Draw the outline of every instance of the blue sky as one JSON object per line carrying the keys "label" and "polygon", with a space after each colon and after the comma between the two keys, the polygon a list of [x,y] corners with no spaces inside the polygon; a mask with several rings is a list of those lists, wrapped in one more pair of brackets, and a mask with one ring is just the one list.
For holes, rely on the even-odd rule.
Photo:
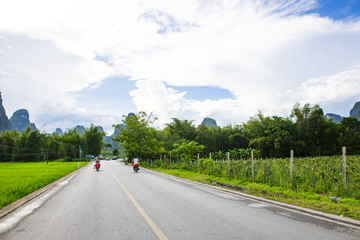
{"label": "blue sky", "polygon": [[91,123],[102,126],[110,134],[113,130],[112,125],[121,123],[122,117],[130,112],[145,111],[159,117],[156,126],[161,128],[174,117],[191,120],[199,125],[204,117],[213,117],[219,125],[236,124],[247,121],[260,110],[266,115],[288,117],[295,103],[319,104],[325,112],[347,116],[355,103],[360,100],[360,1],[348,0],[262,0],[258,1],[232,0],[207,1],[201,0],[150,0],[105,0],[100,3],[82,0],[43,1],[5,0],[0,3],[0,89],[8,118],[18,109],[27,108],[31,119],[42,131],[53,132],[58,126],[64,130],[79,125],[89,127]]}
{"label": "blue sky", "polygon": [[320,14],[320,16],[328,17],[337,20],[342,20],[353,17],[358,18],[360,15],[360,2],[357,0],[322,0],[320,1],[319,2],[319,7],[313,10],[309,11],[309,13],[316,13]]}
{"label": "blue sky", "polygon": [[216,87],[208,86],[198,86],[194,87],[190,86],[176,86],[166,85],[167,88],[172,88],[179,92],[187,92],[184,96],[185,99],[201,101],[203,101],[207,99],[215,100],[226,99],[234,99],[234,97],[229,90]]}
{"label": "blue sky", "polygon": [[[86,88],[74,93],[77,97],[78,101],[82,104],[90,106],[99,105],[104,106],[110,110],[116,108],[120,109],[124,112],[130,111],[134,111],[136,108],[131,99],[129,92],[136,89],[135,82],[129,80],[129,78],[110,77],[105,79],[101,82],[100,86],[94,87],[90,86]],[[121,101],[118,100],[121,99]]]}

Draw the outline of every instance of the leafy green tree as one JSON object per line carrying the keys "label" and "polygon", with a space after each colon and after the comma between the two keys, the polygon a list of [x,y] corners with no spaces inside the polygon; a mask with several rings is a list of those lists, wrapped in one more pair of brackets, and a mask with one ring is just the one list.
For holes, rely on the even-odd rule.
{"label": "leafy green tree", "polygon": [[84,134],[85,150],[86,154],[90,154],[96,156],[100,155],[101,153],[101,151],[104,145],[103,136],[104,138],[105,133],[99,131],[98,127],[91,124],[91,126],[90,128],[86,128]]}
{"label": "leafy green tree", "polygon": [[320,155],[328,155],[326,156],[338,154],[341,152],[341,148],[340,137],[341,127],[339,123],[335,123],[332,119],[326,119],[324,123],[323,130],[321,134],[320,147],[321,151]]}
{"label": "leafy green tree", "polygon": [[14,154],[16,157],[16,161],[29,161],[30,156],[29,156],[31,153],[29,149],[27,149],[27,140],[30,133],[32,129],[31,128],[29,124],[23,131],[20,135],[17,144],[16,149],[14,149]]}
{"label": "leafy green tree", "polygon": [[152,114],[148,115],[142,111],[137,114],[128,116],[124,115],[124,118],[122,122],[125,126],[125,128],[121,128],[121,126],[119,125],[114,126],[120,130],[120,135],[112,139],[120,143],[124,148],[126,152],[126,155],[132,158],[135,157],[139,157],[139,159],[146,157],[150,157],[158,154],[165,151],[163,147],[162,147],[160,142],[156,139],[155,134],[155,129],[149,126],[157,119],[152,116]]}
{"label": "leafy green tree", "polygon": [[15,161],[15,154],[17,151],[17,147],[20,136],[20,133],[16,130],[12,130],[14,131],[9,131],[1,132],[0,135],[0,161],[5,162]]}
{"label": "leafy green tree", "polygon": [[83,135],[82,137],[83,132],[82,131],[80,132],[74,127],[73,129],[69,129],[67,133],[68,134],[70,139],[70,143],[73,145],[71,155],[74,158],[80,158],[80,147],[83,146],[85,141]]}
{"label": "leafy green tree", "polygon": [[313,106],[315,107],[310,107],[310,104],[305,104],[302,109],[299,103],[296,103],[292,111],[291,116],[296,119],[296,124],[298,129],[299,139],[303,144],[300,144],[305,147],[298,153],[301,155],[315,156],[321,154],[321,142],[325,125],[325,118],[322,109],[317,105]]}
{"label": "leafy green tree", "polygon": [[353,117],[345,117],[347,118],[343,118],[340,124],[340,138],[339,140],[341,145],[347,147],[347,153],[350,154],[360,154],[360,121]]}
{"label": "leafy green tree", "polygon": [[230,148],[229,143],[229,133],[231,132],[230,128],[231,128],[230,126],[226,126],[223,128],[219,127],[215,129],[213,129],[215,136],[215,144],[216,144],[215,148],[220,151],[226,151]]}
{"label": "leafy green tree", "polygon": [[206,147],[203,145],[199,145],[197,142],[193,141],[185,141],[181,143],[183,144],[176,143],[174,144],[174,148],[172,152],[171,151],[172,155],[177,155],[181,156],[181,158],[186,160],[187,161],[193,160],[196,159],[198,153],[199,153]]}
{"label": "leafy green tree", "polygon": [[252,117],[247,123],[243,125],[247,136],[249,140],[249,146],[260,150],[262,157],[283,157],[288,156],[291,149],[295,149],[297,146],[297,132],[296,125],[289,119],[275,116],[271,117],[264,117],[260,111],[256,116]]}
{"label": "leafy green tree", "polygon": [[119,154],[119,150],[115,148],[114,148],[112,152],[113,156],[118,156]]}
{"label": "leafy green tree", "polygon": [[174,135],[178,135],[180,138],[181,139],[185,139],[191,141],[197,140],[196,139],[197,135],[196,131],[196,127],[193,125],[193,121],[184,120],[180,120],[176,118],[172,118],[172,122],[168,124],[166,124],[166,127],[170,134]]}
{"label": "leafy green tree", "polygon": [[72,139],[71,132],[65,132],[61,137],[61,139],[59,147],[59,157],[63,157],[63,158],[67,157],[71,158],[76,149],[76,148],[72,143]]}
{"label": "leafy green tree", "polygon": [[53,140],[53,136],[49,134],[43,133],[44,134],[40,134],[41,138],[41,143],[42,155],[46,156],[45,157],[45,160],[50,160],[50,155],[49,157],[50,151],[50,147]]}
{"label": "leafy green tree", "polygon": [[50,141],[48,150],[49,160],[59,159],[61,156],[60,146],[61,144],[62,139],[61,136],[58,135],[58,133],[53,133]]}
{"label": "leafy green tree", "polygon": [[180,143],[180,144],[186,139],[181,138],[178,134],[173,134],[168,130],[170,129],[166,128],[162,130],[158,130],[154,132],[154,136],[160,143],[161,141],[162,147],[163,147],[165,152],[170,152],[173,148],[174,143]]}
{"label": "leafy green tree", "polygon": [[197,137],[196,139],[199,144],[204,145],[204,148],[202,152],[202,155],[208,154],[209,152],[213,152],[217,150],[216,147],[216,142],[214,126],[210,127],[207,126],[203,124],[202,124],[197,127]]}
{"label": "leafy green tree", "polygon": [[39,130],[35,130],[30,132],[26,140],[26,148],[27,154],[25,158],[24,157],[24,161],[30,161],[41,160],[41,142],[42,138],[40,133]]}
{"label": "leafy green tree", "polygon": [[229,145],[228,149],[232,149],[236,148],[243,149],[247,148],[249,145],[249,141],[246,137],[245,130],[243,126],[242,125],[238,125],[234,126],[229,125],[224,129],[228,129],[229,133],[228,132]]}

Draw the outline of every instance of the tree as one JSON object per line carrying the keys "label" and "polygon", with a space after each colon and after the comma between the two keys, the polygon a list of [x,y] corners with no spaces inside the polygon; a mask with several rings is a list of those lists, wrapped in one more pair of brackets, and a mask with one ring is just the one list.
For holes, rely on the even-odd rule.
{"label": "tree", "polygon": [[0,157],[1,161],[6,162],[11,161],[15,161],[15,155],[17,151],[17,147],[20,136],[20,133],[16,130],[12,130],[14,131],[9,131],[1,132],[0,135]]}
{"label": "tree", "polygon": [[118,156],[119,154],[119,150],[115,148],[114,148],[112,152],[113,154],[113,156]]}
{"label": "tree", "polygon": [[245,125],[244,123],[244,129],[248,137],[249,141],[249,146],[257,149],[261,150],[262,157],[281,157],[288,156],[290,150],[296,148],[297,142],[297,133],[295,124],[289,119],[275,116],[271,117],[264,117],[260,111],[256,116],[251,118]]}
{"label": "tree", "polygon": [[174,135],[179,135],[180,139],[185,139],[190,141],[194,141],[196,138],[197,137],[196,130],[195,126],[193,125],[193,121],[184,120],[180,120],[176,118],[172,118],[173,121],[171,123],[167,124],[166,123],[166,127],[171,134]]}
{"label": "tree", "polygon": [[198,143],[204,145],[204,149],[203,149],[202,153],[207,153],[216,151],[216,141],[214,127],[215,126],[209,127],[204,124],[202,124],[197,127],[197,137],[196,139]]}
{"label": "tree", "polygon": [[85,141],[85,150],[87,154],[91,154],[92,155],[97,156],[101,154],[101,151],[104,145],[103,136],[104,138],[105,133],[99,131],[98,127],[91,124],[91,126],[90,128],[86,128],[84,133]]}
{"label": "tree", "polygon": [[153,114],[148,115],[142,111],[137,114],[128,116],[124,115],[124,118],[122,122],[125,126],[125,128],[121,128],[121,124],[114,126],[118,129],[120,129],[120,135],[112,139],[118,142],[125,148],[126,155],[132,158],[137,156],[140,160],[145,157],[150,157],[155,155],[164,151],[165,150],[161,147],[161,143],[155,138],[155,129],[149,126],[157,119],[151,115]]}
{"label": "tree", "polygon": [[341,145],[347,147],[347,153],[350,154],[360,154],[360,121],[353,117],[345,117],[347,118],[343,118],[340,124],[340,133],[341,131],[340,141]]}
{"label": "tree", "polygon": [[154,134],[155,138],[160,142],[161,142],[162,146],[166,152],[170,152],[173,148],[174,143],[181,143],[186,140],[182,138],[177,134],[172,134],[168,128],[164,128],[166,129],[155,131]]}
{"label": "tree", "polygon": [[291,116],[296,118],[296,122],[298,130],[299,138],[304,144],[302,144],[304,147],[300,153],[299,151],[299,155],[304,155],[315,156],[321,154],[321,142],[323,134],[325,127],[325,118],[322,109],[317,105],[313,106],[315,107],[310,107],[310,104],[305,104],[303,108],[301,108],[299,103],[296,103],[292,111]]}
{"label": "tree", "polygon": [[193,141],[186,141],[186,140],[181,143],[183,144],[176,143],[174,144],[174,148],[172,152],[172,154],[181,156],[181,157],[187,161],[193,160],[195,159],[197,154],[201,152],[205,147],[204,145],[199,145],[197,142]]}
{"label": "tree", "polygon": [[26,140],[26,148],[27,154],[26,158],[23,159],[26,161],[34,161],[35,159],[40,160],[41,158],[41,142],[42,138],[40,133],[39,130],[35,130],[30,132]]}

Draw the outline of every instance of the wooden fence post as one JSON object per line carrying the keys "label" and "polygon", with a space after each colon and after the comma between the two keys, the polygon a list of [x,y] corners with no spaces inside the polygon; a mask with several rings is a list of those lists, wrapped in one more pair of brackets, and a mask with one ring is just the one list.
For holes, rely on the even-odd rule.
{"label": "wooden fence post", "polygon": [[291,186],[293,182],[293,164],[294,156],[294,152],[295,151],[291,150],[290,155],[290,182]]}
{"label": "wooden fence post", "polygon": [[346,175],[346,147],[344,147],[346,146],[342,147],[342,172],[343,174],[342,179],[343,183],[344,193],[346,193],[346,180],[347,182]]}
{"label": "wooden fence post", "polygon": [[251,162],[252,176],[252,180],[254,183],[254,154],[252,149],[251,154]]}
{"label": "wooden fence post", "polygon": [[265,162],[263,159],[264,169],[264,185],[266,182],[266,173],[267,175],[266,169],[266,165],[267,159],[266,157]]}
{"label": "wooden fence post", "polygon": [[230,177],[230,156],[228,151],[227,153],[228,167],[228,174]]}
{"label": "wooden fence post", "polygon": [[316,163],[314,159],[313,161],[313,190],[315,190],[316,182]]}
{"label": "wooden fence post", "polygon": [[197,155],[197,172],[200,170],[198,169],[199,167],[199,152]]}

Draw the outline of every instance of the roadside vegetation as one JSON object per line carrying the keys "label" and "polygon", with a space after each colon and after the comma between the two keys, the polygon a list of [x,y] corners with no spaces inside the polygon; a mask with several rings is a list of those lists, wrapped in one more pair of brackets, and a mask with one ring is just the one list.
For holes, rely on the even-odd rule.
{"label": "roadside vegetation", "polygon": [[26,162],[49,161],[60,159],[64,159],[67,161],[74,159],[84,158],[87,155],[99,156],[104,145],[103,139],[104,133],[99,131],[98,127],[91,125],[91,127],[84,130],[86,131],[78,131],[76,128],[70,129],[61,136],[56,133],[50,134],[42,133],[38,130],[33,131],[29,126],[21,133],[16,130],[1,132],[0,135],[0,162]]}
{"label": "roadside vegetation", "polygon": [[[28,163],[0,163],[0,209],[11,203],[39,189],[60,178],[77,169],[78,167],[78,162],[32,162]],[[86,165],[86,162],[79,162],[80,167]]]}
{"label": "roadside vegetation", "polygon": [[287,118],[275,116],[265,116],[260,112],[246,122],[224,126],[209,126],[202,124],[195,126],[192,121],[173,118],[172,122],[165,124],[164,129],[158,129],[153,126],[157,119],[152,114],[148,115],[144,112],[123,117],[122,124],[114,125],[120,131],[120,135],[114,138],[125,150],[126,155],[131,158],[136,156],[142,159],[158,159],[162,155],[173,156],[173,158],[184,158],[186,153],[174,152],[178,147],[196,143],[200,147],[194,155],[186,154],[188,158],[196,159],[198,152],[201,158],[209,157],[209,153],[216,154],[230,152],[235,149],[257,149],[257,158],[283,158],[289,156],[290,150],[294,150],[296,157],[311,157],[341,155],[341,148],[346,145],[347,155],[360,155],[360,121],[353,117],[345,117],[339,124],[325,117],[323,111],[318,105],[312,106],[308,104],[301,106],[297,102]]}
{"label": "roadside vegetation", "polygon": [[[195,127],[192,121],[173,118],[171,123],[166,124],[164,129],[160,130],[151,126],[157,119],[152,114],[147,115],[144,111],[134,115],[124,116],[122,123],[126,128],[116,125],[121,134],[112,140],[119,142],[125,150],[125,154],[130,158],[139,157],[144,166],[169,174],[205,183],[221,185],[225,187],[239,189],[243,192],[313,209],[353,218],[360,220],[360,171],[359,167],[360,141],[360,122],[354,117],[345,117],[339,124],[325,117],[322,109],[317,105],[313,106],[296,103],[289,116],[285,118],[276,116],[266,117],[260,112],[251,118],[248,122],[221,127],[201,125]],[[292,179],[290,175],[289,157],[292,150],[295,155],[293,166]],[[347,162],[342,164],[342,146],[346,146]],[[344,172],[346,176],[346,188],[344,188],[343,177]],[[253,155],[253,162],[249,161],[251,151]]]}

